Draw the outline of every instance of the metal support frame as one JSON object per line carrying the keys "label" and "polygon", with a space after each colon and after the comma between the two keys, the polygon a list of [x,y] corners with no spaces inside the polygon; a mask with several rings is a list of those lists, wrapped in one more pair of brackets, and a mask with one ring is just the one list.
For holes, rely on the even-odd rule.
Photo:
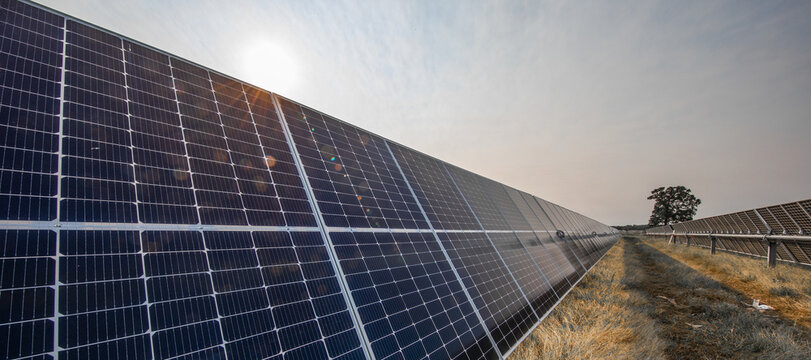
{"label": "metal support frame", "polygon": [[[790,264],[796,264],[808,266],[811,264],[804,262],[788,249],[785,242],[792,241],[795,243],[802,241],[806,242],[811,241],[811,236],[771,235],[741,234],[717,234],[713,233],[707,234],[697,234],[693,233],[687,234],[676,234],[656,233],[647,235],[652,236],[660,236],[678,239],[679,236],[684,236],[686,240],[687,246],[693,245],[692,238],[698,236],[710,238],[710,247],[711,254],[717,254],[719,237],[758,240],[758,242],[765,245],[767,251],[766,258],[768,267],[775,268],[778,261],[783,261]],[[763,258],[765,256],[759,254],[753,253],[745,248],[743,249],[720,249],[729,252]],[[789,258],[784,259],[780,259],[778,250],[781,246]],[[708,247],[699,243],[698,246],[703,247]]]}
{"label": "metal support frame", "polygon": [[770,240],[765,238],[763,239],[768,241],[768,245],[767,262],[769,268],[773,268],[776,267],[777,261],[777,246],[779,245],[779,241],[775,240]]}

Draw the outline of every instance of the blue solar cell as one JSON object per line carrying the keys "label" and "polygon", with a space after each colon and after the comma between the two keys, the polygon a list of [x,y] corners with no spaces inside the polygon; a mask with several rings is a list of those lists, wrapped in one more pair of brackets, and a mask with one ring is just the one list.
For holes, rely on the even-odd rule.
{"label": "blue solar cell", "polygon": [[530,331],[538,319],[530,305],[501,259],[499,254],[483,232],[471,233],[443,232],[438,234],[441,240],[479,312],[502,354],[506,352],[516,344],[526,332]]}
{"label": "blue solar cell", "polygon": [[0,60],[3,65],[0,87],[0,133],[4,134],[0,139],[0,170],[4,174],[0,178],[0,220],[52,220],[56,218],[57,210],[56,190],[58,162],[58,122],[62,56],[63,46],[63,18],[31,7],[11,2],[3,5],[4,9],[0,15]]}
{"label": "blue solar cell", "polygon": [[426,229],[428,226],[382,138],[285,99],[281,99],[280,103],[309,180],[327,226],[366,228]]}
{"label": "blue solar cell", "polygon": [[54,259],[56,252],[56,232],[43,230],[0,230],[0,295],[0,336],[7,340],[0,348],[0,358],[15,358],[40,354],[53,351],[53,342],[46,339],[53,339],[55,328],[53,320],[54,313],[55,293],[53,287],[55,283],[56,263]]}
{"label": "blue solar cell", "polygon": [[[559,298],[554,292],[546,274],[535,262],[528,251],[520,240],[516,233],[488,233],[488,236],[501,256],[517,283],[535,311],[536,315],[541,316],[547,312],[556,302]],[[525,236],[529,233],[520,233],[521,235]]]}
{"label": "blue solar cell", "polygon": [[397,144],[389,143],[390,148],[424,210],[429,221],[435,229],[450,230],[481,230],[481,227],[474,216],[467,206],[464,199],[446,170],[443,162]]}
{"label": "blue solar cell", "polygon": [[433,233],[368,233],[332,232],[330,235],[353,298],[375,356],[380,359],[395,358],[415,359],[426,358],[494,358],[498,356],[463,290]]}

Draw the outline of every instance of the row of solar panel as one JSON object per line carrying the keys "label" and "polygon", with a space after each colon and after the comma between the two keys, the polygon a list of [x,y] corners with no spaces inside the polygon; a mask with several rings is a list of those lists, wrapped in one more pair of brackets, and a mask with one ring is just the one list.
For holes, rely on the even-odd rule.
{"label": "row of solar panel", "polygon": [[648,233],[665,233],[670,234],[674,230],[680,233],[746,234],[770,234],[793,235],[806,235],[811,234],[811,200],[802,200],[804,201],[793,202],[705,218],[674,224],[672,229],[668,226],[662,226],[649,229]]}
{"label": "row of solar panel", "polygon": [[79,358],[264,358],[277,355],[286,358],[494,358],[508,353],[617,239],[614,230],[574,212],[422,154],[275,95],[61,15],[21,2],[4,0],[0,38],[0,117],[4,135],[0,139],[0,238],[0,338],[10,339],[0,350],[0,357]]}
{"label": "row of solar panel", "polygon": [[[61,359],[113,358],[164,359],[180,356],[226,358],[264,358],[280,354],[287,358],[364,358],[362,344],[321,232],[219,231],[31,230],[0,230],[2,273],[0,277],[0,333],[6,341],[0,352],[4,359],[37,356],[48,358],[55,351]],[[588,262],[573,265],[567,261],[576,257],[571,247],[550,241],[544,245],[533,235],[523,234],[525,242],[506,232],[496,240],[499,252],[493,251],[486,233],[442,233],[438,243],[432,233],[330,233],[339,265],[375,358],[496,358],[518,342],[604,252],[604,246],[588,254]],[[559,271],[541,272],[534,264],[565,264],[571,272]],[[521,244],[534,242],[537,251],[526,252]],[[451,261],[446,260],[440,242],[448,251]]]}
{"label": "row of solar panel", "polygon": [[[694,220],[676,224],[656,227],[647,230],[647,234],[654,235],[684,235],[695,234],[712,235],[719,239],[717,246],[722,250],[744,254],[765,257],[768,253],[768,243],[761,238],[744,238],[745,235],[777,235],[781,237],[780,245],[776,248],[777,259],[794,263],[811,264],[811,240],[807,239],[811,231],[811,200],[798,201]],[[692,236],[690,240],[700,246],[711,247],[709,237]],[[742,235],[737,237],[723,235]]]}

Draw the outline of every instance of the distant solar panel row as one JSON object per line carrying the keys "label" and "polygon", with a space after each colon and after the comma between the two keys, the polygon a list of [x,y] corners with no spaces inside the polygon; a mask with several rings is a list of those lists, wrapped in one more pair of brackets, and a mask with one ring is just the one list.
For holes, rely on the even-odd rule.
{"label": "distant solar panel row", "polygon": [[295,102],[27,1],[0,0],[0,315],[0,358],[73,359],[220,359],[320,359],[495,359],[507,356],[618,238],[615,230],[586,217],[387,140]]}
{"label": "distant solar panel row", "polygon": [[650,235],[670,236],[674,234],[680,236],[690,236],[693,244],[704,247],[711,247],[710,236],[718,239],[717,248],[730,252],[763,257],[767,257],[769,244],[766,238],[779,239],[779,244],[776,248],[776,259],[786,262],[811,265],[811,199],[720,215],[679,223],[651,228],[645,232]]}

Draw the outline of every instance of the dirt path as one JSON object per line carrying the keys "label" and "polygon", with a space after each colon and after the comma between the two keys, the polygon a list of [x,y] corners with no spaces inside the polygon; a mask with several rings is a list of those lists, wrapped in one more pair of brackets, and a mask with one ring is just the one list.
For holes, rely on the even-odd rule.
{"label": "dirt path", "polygon": [[724,358],[747,359],[773,358],[790,359],[811,359],[811,336],[805,328],[797,327],[791,322],[781,319],[769,311],[761,313],[746,305],[752,302],[750,298],[717,282],[636,239],[623,238],[621,245],[625,253],[626,269],[636,269],[644,274],[626,283],[627,288],[641,292],[654,303],[655,309],[652,314],[659,326],[659,335],[668,342],[667,357],[674,359],[719,359]]}

